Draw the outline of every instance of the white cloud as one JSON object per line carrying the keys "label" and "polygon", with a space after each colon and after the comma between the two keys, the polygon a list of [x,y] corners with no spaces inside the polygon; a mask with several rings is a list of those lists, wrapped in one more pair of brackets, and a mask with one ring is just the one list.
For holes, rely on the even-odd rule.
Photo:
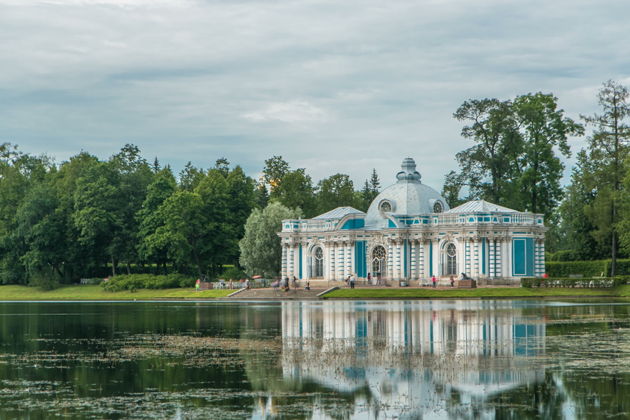
{"label": "white cloud", "polygon": [[630,4],[613,0],[597,2],[571,0],[518,2],[449,0],[384,2],[380,0],[143,0],[0,0],[0,141],[16,142],[27,152],[51,154],[61,160],[69,157],[68,151],[88,150],[106,158],[127,142],[137,143],[149,157],[157,156],[179,169],[189,160],[206,166],[222,155],[254,174],[261,169],[265,158],[280,153],[295,167],[306,167],[315,180],[336,172],[349,173],[356,182],[362,182],[375,166],[384,183],[391,182],[403,156],[415,157],[425,183],[440,188],[445,173],[457,166],[453,155],[468,145],[460,136],[461,125],[451,115],[465,99],[484,97],[507,98],[534,91],[554,92],[568,115],[574,118],[597,111],[595,92],[606,79],[629,80],[630,56],[625,54]]}
{"label": "white cloud", "polygon": [[270,103],[260,110],[244,114],[244,118],[253,122],[259,122],[278,121],[286,123],[301,123],[322,122],[327,119],[327,114],[324,110],[313,105],[305,101],[290,101],[288,102],[282,102]]}

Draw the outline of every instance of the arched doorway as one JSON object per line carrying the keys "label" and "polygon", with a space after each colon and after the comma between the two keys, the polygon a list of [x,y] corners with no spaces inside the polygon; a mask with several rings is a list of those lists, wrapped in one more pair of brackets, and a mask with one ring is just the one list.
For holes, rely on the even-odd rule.
{"label": "arched doorway", "polygon": [[321,247],[318,246],[313,249],[312,256],[312,265],[311,269],[312,277],[317,278],[322,278],[324,273],[323,272],[323,251]]}
{"label": "arched doorway", "polygon": [[379,245],[374,248],[372,252],[372,258],[371,265],[372,275],[374,278],[381,279],[386,271],[386,252],[384,247]]}
{"label": "arched doorway", "polygon": [[443,255],[443,275],[449,276],[458,274],[457,265],[457,249],[455,244],[451,242],[447,244],[444,248]]}

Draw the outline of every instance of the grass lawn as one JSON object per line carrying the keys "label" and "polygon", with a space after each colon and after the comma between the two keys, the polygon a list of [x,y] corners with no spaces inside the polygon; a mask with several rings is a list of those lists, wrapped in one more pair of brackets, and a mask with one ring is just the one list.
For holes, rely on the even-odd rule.
{"label": "grass lawn", "polygon": [[620,286],[615,290],[617,291],[619,296],[626,297],[630,297],[630,285],[622,285],[624,286]]}
{"label": "grass lawn", "polygon": [[112,292],[104,291],[101,286],[93,285],[67,286],[50,291],[44,291],[40,289],[32,287],[12,285],[0,286],[0,300],[113,300],[178,299],[220,298],[226,296],[236,290],[209,290],[197,292],[193,288],[183,289],[141,289],[134,292],[129,291],[117,292]]}
{"label": "grass lawn", "polygon": [[478,298],[511,297],[515,298],[526,297],[541,297],[592,296],[630,296],[630,286],[621,286],[613,289],[547,288],[536,289],[518,288],[486,288],[468,289],[436,290],[424,288],[398,288],[376,289],[340,289],[326,294],[323,298],[338,298],[342,299],[349,298],[407,298],[411,299],[418,298]]}

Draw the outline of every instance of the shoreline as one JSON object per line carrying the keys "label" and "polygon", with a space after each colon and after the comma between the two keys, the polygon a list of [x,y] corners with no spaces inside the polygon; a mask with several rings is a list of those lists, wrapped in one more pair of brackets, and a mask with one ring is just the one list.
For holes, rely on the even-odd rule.
{"label": "shoreline", "polygon": [[106,292],[99,286],[66,286],[50,291],[45,291],[25,286],[0,286],[0,302],[130,302],[146,303],[151,302],[245,302],[356,300],[449,300],[458,299],[465,300],[514,299],[617,299],[630,298],[630,284],[610,289],[587,289],[565,288],[534,289],[509,287],[503,288],[450,289],[438,290],[427,288],[401,288],[337,289],[319,297],[287,294],[276,294],[269,296],[248,297],[236,295],[232,297],[227,296],[236,290],[222,289],[201,291],[197,292],[193,289],[144,289],[135,291],[115,292]]}

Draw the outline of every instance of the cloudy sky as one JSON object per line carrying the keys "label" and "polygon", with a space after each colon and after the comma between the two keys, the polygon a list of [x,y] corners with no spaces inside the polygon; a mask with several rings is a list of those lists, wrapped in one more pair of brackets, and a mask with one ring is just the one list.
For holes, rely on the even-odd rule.
{"label": "cloudy sky", "polygon": [[[252,177],[261,171],[264,159],[279,153],[295,168],[304,166],[315,180],[341,171],[361,183],[375,167],[384,183],[390,183],[404,156],[415,157],[425,183],[441,189],[444,174],[457,166],[453,155],[469,145],[460,136],[461,125],[451,115],[466,98],[497,97],[503,99],[530,92],[554,92],[569,117],[597,111],[595,95],[602,82],[611,78],[630,86],[630,3],[626,0],[581,1],[435,0],[431,1],[313,0],[0,0],[0,141],[16,142],[25,152],[51,154],[59,163],[83,149],[106,159],[127,142],[138,145],[149,160],[156,156],[179,171],[187,161],[206,168],[222,155],[243,166]],[[570,143],[576,151],[584,142],[574,138]]]}

